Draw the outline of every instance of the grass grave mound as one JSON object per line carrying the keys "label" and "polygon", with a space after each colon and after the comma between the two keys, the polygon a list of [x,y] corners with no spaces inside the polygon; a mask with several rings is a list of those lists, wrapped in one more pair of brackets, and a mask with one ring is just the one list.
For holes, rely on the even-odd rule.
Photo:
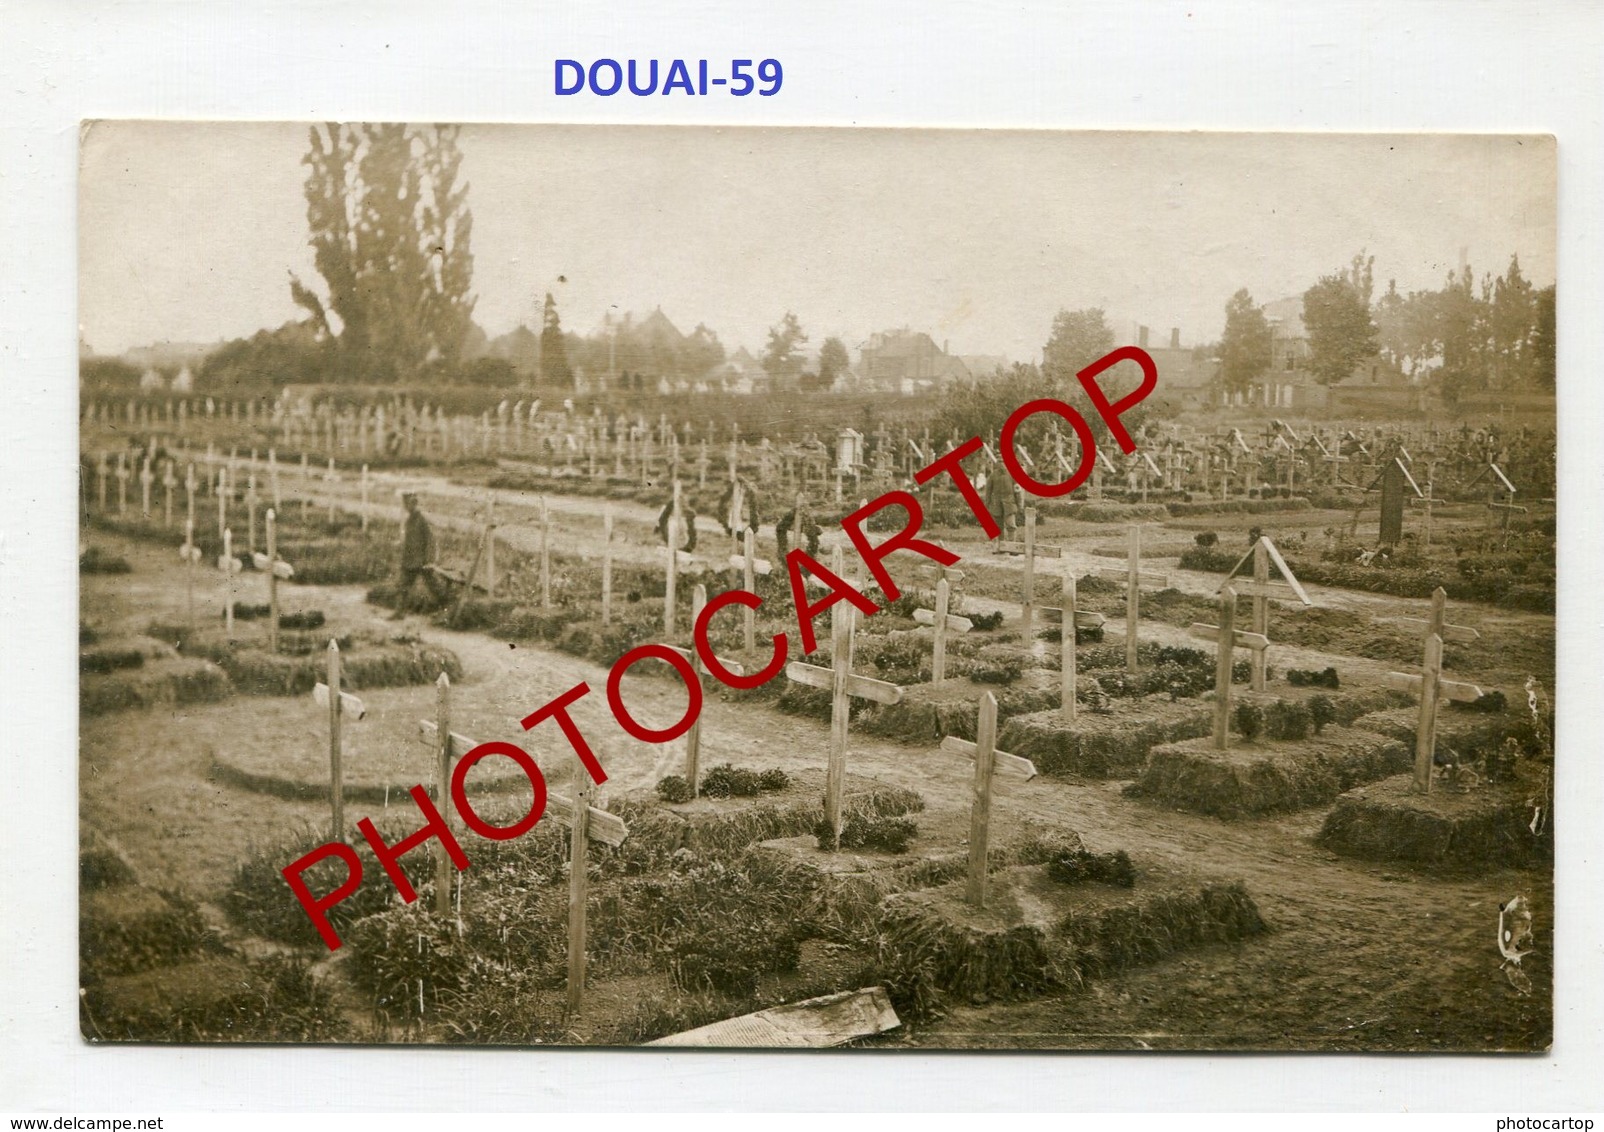
{"label": "grass grave mound", "polygon": [[1525,867],[1551,858],[1553,846],[1551,814],[1533,831],[1536,804],[1544,792],[1535,772],[1529,769],[1509,783],[1483,783],[1461,790],[1436,782],[1430,795],[1416,792],[1410,774],[1402,774],[1353,789],[1340,796],[1315,839],[1317,845],[1343,856],[1389,863],[1399,863],[1452,873],[1471,873],[1506,867]]}
{"label": "grass grave mound", "polygon": [[114,889],[133,884],[138,878],[120,847],[113,841],[88,826],[80,828],[79,873],[80,892],[85,894],[105,889]]}
{"label": "grass grave mound", "polygon": [[[977,703],[983,692],[995,689],[959,678],[946,681],[939,688],[928,685],[907,688],[898,704],[869,704],[853,722],[854,732],[914,743],[935,743],[947,735],[974,741],[977,722]],[[993,690],[997,697],[999,724],[1020,714],[1043,711],[1058,704],[1057,689],[1015,686]],[[828,692],[820,692],[824,698],[822,718],[828,719]]]}
{"label": "grass grave mound", "polygon": [[[328,802],[330,769],[327,744],[312,743],[268,750],[259,745],[212,747],[207,772],[209,780],[244,791],[298,802]],[[390,744],[375,744],[356,750],[348,736],[342,770],[345,803],[410,808],[409,790],[420,783],[431,788],[437,774],[434,751],[419,741],[397,749]],[[472,797],[529,791],[528,778],[510,759],[484,759],[469,772],[468,788]]]}
{"label": "grass grave mound", "polygon": [[984,910],[966,903],[963,882],[890,895],[882,906],[881,962],[894,998],[932,1008],[946,994],[967,1002],[1025,998],[1080,986],[1086,980],[1152,961],[1191,946],[1241,941],[1267,929],[1257,907],[1241,882],[1204,878],[1138,858],[1131,887],[1093,882],[1070,885],[1059,884],[1041,867],[1015,867],[994,875]]}
{"label": "grass grave mound", "polygon": [[1152,748],[1142,776],[1125,788],[1125,795],[1147,799],[1178,809],[1229,819],[1247,818],[1327,804],[1347,790],[1409,769],[1413,750],[1401,742],[1375,733],[1328,726],[1319,737],[1287,742],[1248,743],[1233,735],[1231,748],[1216,751],[1212,738],[1193,739]]}
{"label": "grass grave mound", "polygon": [[108,551],[98,546],[90,545],[79,556],[79,573],[116,575],[132,573],[132,567],[125,558]]}
{"label": "grass grave mound", "polygon": [[347,1029],[329,991],[300,957],[277,955],[257,960],[219,955],[117,976],[85,988],[80,1015],[85,1038],[98,1041],[243,1042],[309,1042],[337,1040]]}
{"label": "grass grave mound", "polygon": [[80,681],[80,711],[87,716],[127,709],[200,703],[214,703],[226,699],[234,691],[229,678],[222,668],[203,658],[180,657],[152,662],[148,658],[137,668],[127,668],[100,674],[85,674]]}
{"label": "grass grave mound", "polygon": [[200,914],[198,904],[182,894],[127,884],[83,892],[80,906],[79,929],[81,980],[87,986],[108,977],[170,964],[218,950],[217,939]]}
{"label": "grass grave mound", "polygon": [[[1457,752],[1462,763],[1473,762],[1501,747],[1505,739],[1512,736],[1522,739],[1531,731],[1529,717],[1508,713],[1492,714],[1462,710],[1444,709],[1438,711],[1436,729],[1438,754],[1450,749]],[[1353,726],[1387,736],[1410,745],[1414,745],[1419,719],[1418,705],[1368,713],[1356,720]]]}
{"label": "grass grave mound", "polygon": [[219,631],[209,630],[180,637],[183,652],[210,660],[226,672],[235,690],[242,694],[280,696],[306,695],[327,676],[326,644],[333,638],[341,645],[341,684],[346,691],[433,683],[443,670],[456,682],[464,674],[459,660],[453,651],[406,634],[349,633],[344,635],[292,632],[282,635],[278,652],[269,652],[264,643],[225,640]]}
{"label": "grass grave mound", "polygon": [[1005,751],[1033,760],[1040,774],[1051,777],[1076,776],[1090,778],[1128,777],[1140,771],[1152,747],[1209,734],[1212,724],[1211,708],[1192,702],[1172,702],[1165,694],[1138,699],[1112,700],[1109,713],[1094,713],[1083,707],[1072,724],[1057,708],[1015,716],[1003,726],[998,744]]}

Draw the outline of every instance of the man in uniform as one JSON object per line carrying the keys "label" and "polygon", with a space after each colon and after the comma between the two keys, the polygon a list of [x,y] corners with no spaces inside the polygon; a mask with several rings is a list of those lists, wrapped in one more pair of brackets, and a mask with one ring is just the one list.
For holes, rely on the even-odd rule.
{"label": "man in uniform", "polygon": [[437,582],[431,569],[436,554],[431,527],[419,508],[417,493],[407,492],[401,496],[407,513],[402,528],[401,567],[400,588],[397,601],[397,616],[404,615],[409,609],[412,594],[418,581],[421,577],[430,593],[431,605],[437,605],[442,601]]}

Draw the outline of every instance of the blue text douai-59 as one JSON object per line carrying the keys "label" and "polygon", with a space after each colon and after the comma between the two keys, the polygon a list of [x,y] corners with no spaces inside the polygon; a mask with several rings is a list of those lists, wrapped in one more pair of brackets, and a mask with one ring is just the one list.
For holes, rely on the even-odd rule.
{"label": "blue text douai-59", "polygon": [[555,93],[562,97],[588,92],[603,97],[624,93],[642,97],[656,94],[702,96],[722,91],[740,98],[755,93],[766,98],[778,93],[783,83],[783,67],[778,59],[736,59],[729,61],[727,72],[705,60],[648,60],[600,58],[586,66],[582,61],[556,58],[554,67]]}

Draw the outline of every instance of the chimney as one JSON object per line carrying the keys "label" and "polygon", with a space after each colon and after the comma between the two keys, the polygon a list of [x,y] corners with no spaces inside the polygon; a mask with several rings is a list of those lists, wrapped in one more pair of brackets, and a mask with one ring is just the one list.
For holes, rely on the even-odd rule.
{"label": "chimney", "polygon": [[1144,349],[1148,347],[1149,343],[1149,328],[1144,325],[1138,325],[1138,343],[1139,347]]}
{"label": "chimney", "polygon": [[1176,350],[1180,349],[1180,334],[1178,328],[1171,328],[1170,337],[1170,348]]}

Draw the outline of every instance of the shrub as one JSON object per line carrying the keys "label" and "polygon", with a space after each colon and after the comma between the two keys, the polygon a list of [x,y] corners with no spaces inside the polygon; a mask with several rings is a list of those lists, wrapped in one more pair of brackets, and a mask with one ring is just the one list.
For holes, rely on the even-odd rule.
{"label": "shrub", "polygon": [[460,991],[471,959],[469,947],[457,937],[454,924],[431,913],[432,901],[421,896],[416,902],[358,920],[349,933],[351,975],[356,985],[372,995],[375,1007],[385,1015],[411,1020],[428,1011],[439,995]]}
{"label": "shrub", "polygon": [[1199,548],[1208,549],[1217,545],[1219,540],[1218,533],[1211,531],[1197,533],[1194,537],[1194,542]]}
{"label": "shrub", "polygon": [[971,621],[974,630],[979,631],[994,631],[1003,624],[1004,616],[1003,611],[998,610],[990,613],[973,612],[964,615]]}
{"label": "shrub", "polygon": [[1307,703],[1307,707],[1311,724],[1316,735],[1320,734],[1323,727],[1335,721],[1337,717],[1335,705],[1330,698],[1321,693],[1310,698]]}
{"label": "shrub", "polygon": [[1297,701],[1276,700],[1265,712],[1264,728],[1267,736],[1272,739],[1295,741],[1307,738],[1312,726],[1311,715],[1306,705]]}
{"label": "shrub", "polygon": [[79,866],[80,891],[84,893],[130,885],[137,879],[132,867],[115,847],[91,834],[80,847]]}
{"label": "shrub", "polygon": [[668,775],[658,781],[656,788],[658,795],[666,802],[670,804],[682,804],[692,800],[692,791],[690,785],[684,777],[677,775]]}
{"label": "shrub", "polygon": [[932,650],[929,640],[910,634],[887,638],[880,646],[872,662],[883,678],[905,685],[929,681]]}
{"label": "shrub", "polygon": [[[906,853],[918,831],[917,823],[910,819],[897,817],[877,818],[867,817],[849,817],[844,820],[840,841],[841,849],[861,849],[896,854]],[[832,843],[832,829],[827,819],[823,819],[814,827],[819,849],[830,850]]]}
{"label": "shrub", "polygon": [[79,922],[79,943],[84,982],[174,964],[199,953],[218,950],[218,940],[200,912],[198,903],[183,893],[135,887],[101,889],[82,903]]}
{"label": "shrub", "polygon": [[1333,666],[1322,670],[1289,669],[1286,673],[1286,680],[1290,685],[1299,687],[1306,686],[1336,689],[1340,687],[1340,681],[1337,671]]}
{"label": "shrub", "polygon": [[80,555],[79,564],[80,572],[90,574],[127,574],[132,572],[132,566],[123,558],[109,553],[96,546],[90,546]]}
{"label": "shrub", "polygon": [[[260,847],[237,866],[221,902],[234,921],[249,932],[283,943],[323,946],[322,938],[287,884],[282,871],[286,865],[327,842],[327,830],[307,827],[287,833],[276,843]],[[395,893],[393,885],[363,884],[349,897],[328,909],[327,918],[338,934],[345,936],[353,924],[390,906]],[[332,891],[347,878],[344,863],[326,858],[304,870],[302,876],[313,893],[323,895]],[[422,893],[434,870],[434,855],[410,852],[401,858],[400,866],[416,890]],[[363,876],[379,877],[384,871],[366,841],[354,847],[363,865]],[[403,821],[378,823],[387,843],[392,845],[409,833]]]}
{"label": "shrub", "polygon": [[979,683],[1002,685],[1011,684],[1022,675],[1028,664],[1028,657],[1023,649],[1010,645],[991,645],[983,648],[977,653],[970,672],[970,678]]}
{"label": "shrub", "polygon": [[1265,720],[1264,710],[1258,705],[1250,702],[1238,703],[1234,713],[1234,719],[1237,732],[1244,738],[1251,742],[1262,732]]}
{"label": "shrub", "polygon": [[703,775],[701,781],[701,792],[708,797],[751,797],[760,793],[759,775],[755,772],[726,763],[712,768]]}
{"label": "shrub", "polygon": [[1484,694],[1473,701],[1460,705],[1466,710],[1497,714],[1507,710],[1507,699],[1503,693],[1495,690]]}
{"label": "shrub", "polygon": [[1082,849],[1072,849],[1048,859],[1046,870],[1049,877],[1059,883],[1069,885],[1095,882],[1130,888],[1135,884],[1135,869],[1126,851],[1119,850],[1112,853],[1098,854]]}
{"label": "shrub", "polygon": [[144,654],[137,649],[117,648],[103,648],[80,654],[80,674],[104,674],[118,670],[142,667],[145,659]]}
{"label": "shrub", "polygon": [[790,782],[789,777],[784,771],[777,768],[772,768],[760,772],[758,781],[759,789],[766,792],[781,791],[786,789]]}

